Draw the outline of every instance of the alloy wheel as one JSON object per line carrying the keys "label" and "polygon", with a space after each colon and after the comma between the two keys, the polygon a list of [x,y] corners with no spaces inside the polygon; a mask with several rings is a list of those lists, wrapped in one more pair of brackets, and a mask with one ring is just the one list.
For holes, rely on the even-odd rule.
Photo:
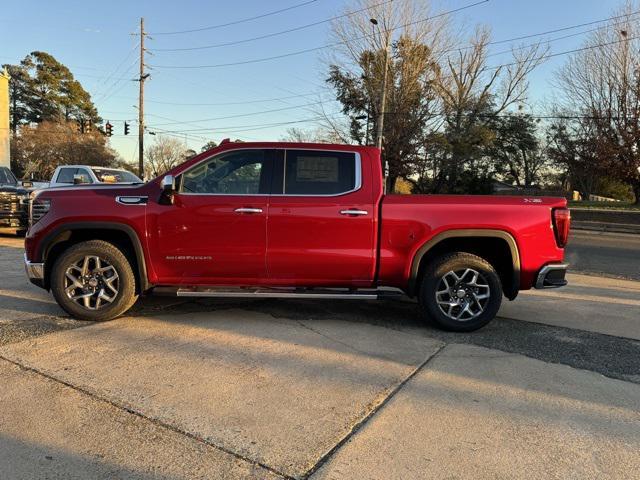
{"label": "alloy wheel", "polygon": [[98,256],[86,256],[67,268],[65,272],[65,294],[72,300],[84,308],[91,310],[98,310],[106,307],[114,302],[119,292],[119,275],[115,268],[106,260]]}
{"label": "alloy wheel", "polygon": [[462,270],[450,271],[442,276],[438,284],[435,295],[437,304],[442,313],[451,319],[458,321],[469,321],[474,319],[483,313],[489,302],[491,294],[491,289],[485,277],[479,272],[471,268],[461,269]]}

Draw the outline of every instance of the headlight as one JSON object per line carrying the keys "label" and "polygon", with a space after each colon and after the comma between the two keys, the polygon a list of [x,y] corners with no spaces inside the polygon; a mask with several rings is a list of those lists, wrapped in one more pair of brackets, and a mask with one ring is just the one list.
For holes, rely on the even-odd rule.
{"label": "headlight", "polygon": [[34,225],[50,210],[51,204],[51,200],[47,199],[43,199],[35,198],[30,204],[30,225]]}

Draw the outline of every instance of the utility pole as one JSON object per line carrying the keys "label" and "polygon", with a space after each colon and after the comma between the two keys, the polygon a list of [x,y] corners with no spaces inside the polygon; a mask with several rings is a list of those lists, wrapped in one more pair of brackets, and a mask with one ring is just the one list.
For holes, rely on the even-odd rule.
{"label": "utility pole", "polygon": [[[386,95],[388,79],[389,48],[390,44],[390,31],[385,27],[385,42],[384,65],[383,78],[381,96],[377,126],[376,139],[376,147],[382,150],[383,142],[383,134],[386,103]],[[388,162],[387,160],[383,166],[384,174],[384,193],[386,193],[387,187],[388,166]],[[369,20],[372,23],[374,30],[377,26],[381,36],[382,36],[377,19],[373,18]]]}
{"label": "utility pole", "polygon": [[150,74],[145,74],[145,67],[144,56],[145,52],[144,41],[147,34],[144,29],[144,18],[141,17],[140,22],[140,54],[139,77],[139,103],[138,108],[139,116],[138,123],[139,127],[138,131],[139,151],[139,177],[144,180],[144,83]]}

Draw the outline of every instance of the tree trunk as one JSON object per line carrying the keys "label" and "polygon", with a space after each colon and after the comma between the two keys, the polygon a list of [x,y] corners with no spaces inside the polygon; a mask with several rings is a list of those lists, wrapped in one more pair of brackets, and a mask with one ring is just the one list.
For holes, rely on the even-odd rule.
{"label": "tree trunk", "polygon": [[632,186],[635,197],[635,204],[636,206],[640,206],[640,180],[636,180],[633,184]]}

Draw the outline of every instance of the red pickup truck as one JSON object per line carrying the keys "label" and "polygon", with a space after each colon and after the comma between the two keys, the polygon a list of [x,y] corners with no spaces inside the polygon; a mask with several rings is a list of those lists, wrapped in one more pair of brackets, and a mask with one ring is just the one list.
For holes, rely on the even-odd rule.
{"label": "red pickup truck", "polygon": [[183,296],[205,296],[375,299],[396,293],[418,298],[425,315],[441,327],[457,331],[471,331],[488,323],[498,312],[503,295],[512,300],[523,289],[565,286],[564,248],[569,234],[570,217],[565,199],[490,196],[384,195],[380,151],[367,146],[289,143],[227,143],[195,157],[147,184],[78,186],[41,191],[32,198],[25,256],[27,274],[33,283],[51,291],[62,308],[77,319],[108,320],[126,312],[140,295],[153,293]]}

